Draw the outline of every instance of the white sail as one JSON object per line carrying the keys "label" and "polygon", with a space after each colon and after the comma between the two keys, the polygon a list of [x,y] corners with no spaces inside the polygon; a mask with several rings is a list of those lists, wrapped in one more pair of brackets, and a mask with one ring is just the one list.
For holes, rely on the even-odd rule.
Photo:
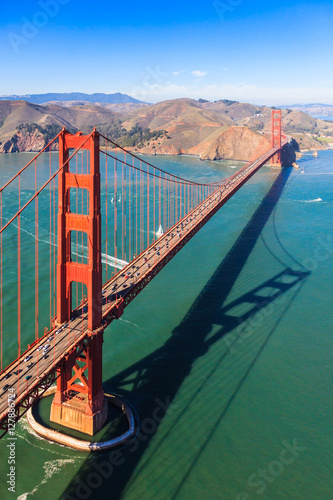
{"label": "white sail", "polygon": [[162,226],[163,225],[160,225],[158,231],[156,233],[157,236],[159,237],[163,235],[164,233]]}

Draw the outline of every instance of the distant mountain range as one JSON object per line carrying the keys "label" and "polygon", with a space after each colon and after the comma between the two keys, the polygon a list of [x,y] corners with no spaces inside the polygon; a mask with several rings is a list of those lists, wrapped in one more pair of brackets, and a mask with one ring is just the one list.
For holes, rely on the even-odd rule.
{"label": "distant mountain range", "polygon": [[109,104],[138,103],[142,103],[142,101],[137,100],[126,94],[118,93],[109,94],[101,93],[88,94],[76,92],[70,93],[51,93],[41,94],[19,95],[0,96],[0,100],[22,100],[36,104],[43,104],[52,101],[61,101],[65,102],[72,101],[77,101],[99,103]]}

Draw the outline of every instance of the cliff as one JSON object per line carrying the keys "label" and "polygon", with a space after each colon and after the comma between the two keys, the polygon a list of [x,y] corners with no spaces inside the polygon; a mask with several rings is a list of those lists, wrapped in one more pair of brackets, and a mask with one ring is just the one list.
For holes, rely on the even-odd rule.
{"label": "cliff", "polygon": [[200,143],[189,151],[191,154],[195,154],[204,160],[230,159],[247,161],[252,158],[256,158],[268,150],[270,146],[270,142],[268,138],[251,130],[246,127],[237,127],[233,126],[219,134],[218,137],[208,141]]}

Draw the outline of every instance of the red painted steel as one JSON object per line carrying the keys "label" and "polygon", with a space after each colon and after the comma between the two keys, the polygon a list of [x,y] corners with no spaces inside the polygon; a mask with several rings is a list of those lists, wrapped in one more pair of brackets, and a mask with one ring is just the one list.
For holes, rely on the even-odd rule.
{"label": "red painted steel", "polygon": [[[281,141],[281,111],[272,110],[272,149],[259,160],[244,167],[226,181],[209,184],[198,184],[167,173],[145,162],[146,170],[142,166],[142,161],[133,155],[140,163],[140,168],[131,165],[125,161],[114,158],[115,185],[114,190],[114,255],[117,259],[117,162],[122,162],[122,178],[118,185],[121,190],[121,204],[129,213],[121,213],[122,235],[119,239],[125,238],[125,245],[121,245],[126,257],[126,241],[137,255],[128,266],[141,261],[154,244],[157,221],[164,224],[165,235],[159,241],[164,241],[173,231],[178,232],[176,226],[189,217],[193,217],[190,230],[184,235],[176,234],[177,240],[163,256],[158,259],[156,254],[147,269],[140,269],[139,277],[127,293],[125,289],[102,314],[102,286],[101,235],[99,145],[100,135],[95,131],[86,137],[80,134],[72,135],[63,129],[59,137],[59,169],[39,191],[35,184],[35,194],[24,207],[19,206],[19,211],[1,230],[1,239],[3,230],[17,217],[20,229],[20,213],[35,198],[38,223],[38,194],[58,175],[58,252],[57,275],[57,310],[56,325],[69,321],[73,310],[71,288],[73,282],[81,282],[87,286],[88,324],[80,332],[81,326],[68,334],[68,348],[55,355],[55,335],[53,364],[18,395],[17,406],[17,415],[33,404],[44,388],[57,378],[57,389],[54,404],[61,404],[67,401],[72,390],[87,395],[86,413],[91,415],[100,410],[103,404],[102,375],[102,352],[103,330],[109,323],[123,314],[124,307],[130,302],[229,198],[266,162],[274,156],[280,161]],[[86,233],[88,237],[88,262],[73,262],[71,250],[71,231]],[[89,192],[87,214],[71,213],[70,189],[81,189]],[[87,173],[83,173],[83,156],[81,174],[70,172],[70,160],[81,148],[87,151]],[[204,217],[194,213],[208,199],[211,207]],[[51,332],[47,331],[42,339],[38,339],[26,352],[35,351]],[[145,232],[134,240],[131,235],[137,234],[138,224]],[[24,354],[20,358],[4,370],[15,369]],[[0,428],[5,429],[5,413],[1,413]],[[135,217],[133,198],[134,169],[136,182],[135,191]],[[56,202],[50,185],[50,207]],[[105,286],[112,286],[114,275]],[[149,193],[152,197],[153,207],[149,204]],[[50,253],[50,274],[52,279],[52,265]],[[70,148],[77,149],[70,157]],[[153,167],[155,173],[149,172],[148,167]],[[101,152],[112,158],[107,150]],[[53,228],[50,214],[50,233]],[[155,214],[155,200],[159,204]],[[38,293],[38,267],[36,289]],[[145,206],[143,194],[148,199]],[[150,183],[149,176],[154,177]],[[141,196],[138,202],[137,193]]]}
{"label": "red painted steel", "polygon": [[[93,332],[101,326],[102,316],[102,283],[101,238],[100,189],[99,144],[99,135],[95,130],[83,147],[89,152],[90,162],[90,169],[87,163],[87,174],[74,174],[70,172],[69,153],[69,148],[77,148],[85,137],[80,134],[73,135],[63,131],[59,138],[59,161],[60,165],[66,164],[59,176],[58,191],[58,255],[57,278],[57,323],[61,324],[70,320],[72,313],[72,282],[79,282],[86,285],[88,298],[88,335],[92,336],[91,342],[87,346],[84,352],[77,357],[75,350],[67,360],[66,368],[59,375],[57,381],[57,389],[54,400],[53,405],[58,405],[67,400],[71,391],[88,394],[86,414],[91,415],[102,409],[104,394],[102,387],[102,332]],[[73,262],[71,255],[71,231],[85,232],[88,237],[88,264]],[[74,188],[85,188],[89,194],[88,215],[71,213],[70,200],[70,191]],[[80,368],[77,362],[84,361],[84,366]]]}
{"label": "red painted steel", "polygon": [[279,150],[273,157],[271,161],[273,165],[281,166],[281,144],[282,138],[281,127],[282,121],[281,114],[281,110],[274,110],[273,108],[272,113],[272,148],[279,148]]}
{"label": "red painted steel", "polygon": [[[99,135],[96,131],[89,137],[82,136],[81,134],[73,135],[63,131],[59,138],[59,165],[65,165],[59,174],[58,187],[58,253],[57,276],[57,323],[62,324],[70,319],[72,312],[72,282],[79,282],[86,285],[89,305],[88,316],[88,328],[92,331],[99,327],[101,323],[101,302],[102,280],[101,247],[100,183],[99,154]],[[82,143],[82,139],[87,139],[82,149],[86,149],[90,155],[90,172],[86,174],[75,174],[70,172],[69,149],[79,147]],[[72,262],[71,253],[71,231],[85,232],[88,236],[88,264]],[[88,215],[72,213],[70,205],[70,188],[82,188],[87,190],[89,194],[89,210]]]}

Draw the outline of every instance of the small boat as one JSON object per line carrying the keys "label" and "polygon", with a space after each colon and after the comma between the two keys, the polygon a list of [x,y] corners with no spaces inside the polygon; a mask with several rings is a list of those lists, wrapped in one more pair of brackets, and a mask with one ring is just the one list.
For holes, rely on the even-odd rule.
{"label": "small boat", "polygon": [[313,156],[316,157],[318,157],[318,153],[315,149],[313,152]]}
{"label": "small boat", "polygon": [[299,167],[297,163],[295,161],[292,165],[295,169],[299,169]]}
{"label": "small boat", "polygon": [[302,166],[301,170],[301,174],[304,174],[304,168]]}
{"label": "small boat", "polygon": [[160,225],[158,231],[156,232],[156,236],[160,237],[161,236],[164,234],[163,227],[162,229],[162,225]]}

